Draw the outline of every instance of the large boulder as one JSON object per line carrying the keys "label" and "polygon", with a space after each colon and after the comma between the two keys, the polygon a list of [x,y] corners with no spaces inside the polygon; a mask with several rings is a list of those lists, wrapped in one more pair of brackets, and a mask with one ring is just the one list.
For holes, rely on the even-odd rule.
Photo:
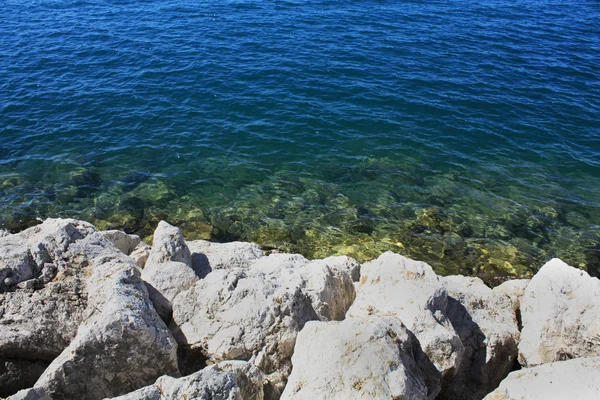
{"label": "large boulder", "polygon": [[416,261],[391,252],[386,252],[375,260],[363,264],[361,268],[361,278],[357,288],[356,299],[347,314],[348,318],[371,315],[384,315],[399,318],[417,337],[424,351],[443,376],[454,374],[460,365],[465,350],[462,342],[447,316],[448,299],[443,280],[435,274],[428,264]]}
{"label": "large boulder", "polygon": [[121,252],[100,234],[93,233],[69,246],[69,253],[79,255],[88,263],[91,276],[87,279],[86,288],[88,293],[84,321],[80,326],[75,337],[68,346],[48,367],[30,390],[21,392],[14,398],[27,398],[100,399],[126,393],[151,383],[162,374],[178,375],[176,352],[177,344],[169,331],[152,306],[144,283],[137,268],[127,256]]}
{"label": "large boulder", "polygon": [[511,370],[517,358],[517,348],[519,340],[519,332],[515,313],[512,307],[512,300],[507,294],[495,293],[478,278],[459,276],[449,276],[444,279],[448,294],[447,315],[463,344],[465,351],[463,360],[454,376],[447,376],[443,383],[442,392],[438,399],[478,400],[497,387],[500,382]]}
{"label": "large boulder", "polygon": [[546,363],[574,358],[600,356],[600,280],[590,277],[587,272],[571,267],[558,259],[552,259],[536,273],[527,287],[521,301],[522,332],[519,347],[519,363],[526,368]]}
{"label": "large boulder", "polygon": [[48,219],[43,223],[19,233],[0,238],[0,275],[3,279],[0,283],[0,359],[4,366],[0,368],[0,395],[5,396],[32,385],[42,373],[46,366],[66,348],[76,334],[79,324],[83,321],[87,303],[87,290],[85,282],[89,269],[86,257],[69,251],[70,246],[94,232],[94,227],[87,223],[74,220]]}
{"label": "large boulder", "polygon": [[282,399],[404,399],[434,399],[440,389],[440,375],[436,368],[423,353],[416,338],[397,318],[389,317],[367,316],[356,318],[350,318],[340,322],[308,322],[298,335],[292,360],[293,368],[286,387],[282,395]]}
{"label": "large boulder", "polygon": [[192,266],[199,276],[203,277],[213,270],[229,268],[248,268],[255,260],[264,256],[263,252],[259,246],[253,243],[241,242],[215,243],[204,240],[188,241],[187,244],[192,254]]}
{"label": "large boulder", "polygon": [[198,279],[191,265],[191,253],[179,229],[161,220],[154,234],[153,245],[141,274],[142,278],[146,283],[151,300],[159,314],[167,324],[170,320],[172,311],[172,302],[176,295],[190,288]]}
{"label": "large boulder", "polygon": [[91,224],[70,219],[48,219],[43,223],[16,234],[0,237],[0,293],[15,287],[18,283],[33,279],[40,278],[63,265],[62,254],[66,251],[70,244],[84,237],[95,230]]}
{"label": "large boulder", "polygon": [[600,357],[582,358],[545,364],[512,372],[503,380],[498,388],[486,396],[484,400],[562,400],[566,399],[593,400],[600,398],[600,382],[598,378],[600,374]]}
{"label": "large boulder", "polygon": [[114,400],[178,400],[182,399],[193,400],[211,400],[215,399],[226,400],[263,400],[263,375],[258,368],[251,364],[243,361],[228,361],[207,367],[196,373],[178,379],[168,376],[162,376],[154,384],[125,395],[111,399]]}
{"label": "large boulder", "polygon": [[249,268],[236,268],[220,269],[213,271],[187,291],[178,295],[173,302],[173,321],[171,327],[180,344],[189,352],[202,353],[209,363],[235,359],[251,360],[267,374],[270,382],[279,388],[283,385],[291,367],[290,361],[297,334],[308,320],[342,319],[354,298],[354,287],[347,271],[319,262],[310,262],[300,255],[274,254],[256,260]]}

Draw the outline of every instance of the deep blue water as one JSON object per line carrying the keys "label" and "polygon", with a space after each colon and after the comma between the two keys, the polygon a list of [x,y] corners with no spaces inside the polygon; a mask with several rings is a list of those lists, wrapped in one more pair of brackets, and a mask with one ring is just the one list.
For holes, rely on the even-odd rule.
{"label": "deep blue water", "polygon": [[533,271],[554,255],[598,275],[600,265],[600,2],[595,0],[567,1],[502,0],[458,1],[139,1],[3,0],[0,11],[0,227],[15,231],[36,223],[36,218],[59,216],[84,218],[103,228],[118,228],[148,236],[160,218],[181,226],[190,238],[255,241],[263,245],[316,257],[347,253],[364,261],[388,249],[430,262],[439,271],[484,275]]}

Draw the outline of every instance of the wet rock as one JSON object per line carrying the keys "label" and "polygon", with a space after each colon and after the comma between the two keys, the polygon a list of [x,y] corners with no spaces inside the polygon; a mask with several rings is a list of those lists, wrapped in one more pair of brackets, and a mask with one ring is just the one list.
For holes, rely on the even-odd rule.
{"label": "wet rock", "polygon": [[517,348],[519,340],[519,332],[515,313],[512,307],[512,301],[508,295],[495,293],[478,278],[458,276],[449,276],[444,279],[448,294],[448,302],[447,315],[463,344],[465,350],[463,359],[455,375],[444,379],[442,392],[438,399],[478,400],[497,387],[501,380],[507,376],[513,366],[517,356]]}
{"label": "wet rock", "polygon": [[347,271],[334,269],[323,263],[313,263],[298,255],[273,254],[256,260],[249,268],[236,268],[220,269],[213,271],[187,291],[177,296],[173,302],[173,321],[171,327],[179,342],[189,351],[201,351],[210,362],[235,359],[251,360],[266,373],[270,374],[268,378],[272,384],[282,386],[291,368],[290,359],[297,334],[308,320],[342,318],[354,298],[354,287]]}
{"label": "wet rock", "polygon": [[211,400],[215,399],[232,400],[263,400],[263,375],[258,368],[249,363],[242,361],[229,361],[213,365],[191,375],[178,379],[168,376],[162,376],[152,385],[113,399],[114,400],[173,400],[186,399]]}
{"label": "wet rock", "polygon": [[153,245],[141,275],[147,286],[150,298],[160,316],[167,324],[170,320],[172,311],[172,302],[177,294],[192,287],[198,278],[191,266],[191,253],[179,229],[161,221],[155,231]]}
{"label": "wet rock", "polygon": [[367,316],[347,319],[341,322],[308,322],[298,336],[292,361],[294,367],[281,399],[329,399],[333,398],[348,399],[366,398],[409,399],[434,399],[440,389],[440,375],[436,368],[423,353],[416,338],[396,317]]}
{"label": "wet rock", "polygon": [[484,400],[533,400],[594,399],[600,398],[600,382],[597,377],[600,369],[600,357],[582,358],[545,364],[536,367],[523,369],[511,373],[501,383],[498,388],[486,396]]}
{"label": "wet rock", "polygon": [[398,317],[418,338],[424,351],[443,376],[454,374],[460,365],[464,351],[463,345],[447,316],[448,298],[443,282],[426,263],[415,261],[387,251],[377,259],[363,264],[361,268],[361,278],[357,288],[356,299],[347,314],[347,318],[371,315],[386,315]]}
{"label": "wet rock", "polygon": [[590,277],[587,272],[569,266],[559,259],[552,259],[536,273],[527,287],[520,302],[523,327],[519,347],[519,363],[523,366],[527,367],[574,358],[600,356],[600,280]]}

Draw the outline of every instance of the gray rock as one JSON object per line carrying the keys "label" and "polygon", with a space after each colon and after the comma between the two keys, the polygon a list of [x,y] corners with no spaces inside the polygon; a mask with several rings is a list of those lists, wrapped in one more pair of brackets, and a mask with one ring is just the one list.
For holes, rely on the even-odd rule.
{"label": "gray rock", "polygon": [[499,294],[504,294],[508,295],[511,299],[513,303],[513,308],[515,312],[520,318],[520,301],[531,279],[515,279],[504,282],[500,285],[493,288],[493,292]]}
{"label": "gray rock", "polygon": [[192,265],[199,277],[205,277],[210,271],[219,269],[232,268],[248,268],[253,261],[264,256],[263,252],[259,246],[253,243],[240,242],[220,243],[215,243],[203,240],[196,240],[187,242],[189,248],[192,254]]}
{"label": "gray rock", "polygon": [[501,380],[506,377],[514,365],[517,355],[517,347],[519,340],[519,331],[510,296],[500,293],[495,293],[478,278],[458,276],[449,276],[444,279],[448,294],[447,315],[462,341],[465,351],[463,360],[454,376],[448,376],[444,379],[442,392],[437,399],[478,400],[497,387]]}
{"label": "gray rock", "polygon": [[133,251],[129,255],[132,259],[138,268],[143,269],[148,259],[150,253],[151,247],[144,243],[145,242],[140,242]]}
{"label": "gray rock", "polygon": [[0,397],[4,397],[12,395],[22,389],[32,387],[36,381],[50,363],[48,362],[17,359],[0,359]]}
{"label": "gray rock", "polygon": [[193,270],[187,265],[181,262],[168,261],[161,263],[148,263],[142,271],[141,276],[146,283],[150,298],[157,312],[166,323],[170,322],[172,311],[172,302],[176,295],[192,287],[199,278],[195,274]]}
{"label": "gray rock", "polygon": [[300,255],[273,254],[257,260],[246,269],[240,268],[219,269],[212,272],[187,291],[178,295],[173,302],[173,321],[171,327],[180,344],[190,351],[200,351],[212,362],[236,359],[251,360],[266,373],[270,374],[268,380],[275,386],[282,386],[291,367],[290,360],[297,334],[308,320],[342,318],[354,298],[354,289],[348,272],[335,270],[322,263],[311,263]]}
{"label": "gray rock", "polygon": [[263,400],[263,376],[259,369],[251,364],[241,361],[230,361],[207,367],[200,371],[185,377],[177,379],[167,376],[162,376],[153,384],[126,395],[114,398],[113,400],[175,400],[186,399],[211,400],[215,399],[230,400]]}
{"label": "gray rock", "polygon": [[460,366],[464,352],[463,344],[447,316],[448,297],[443,281],[435,274],[429,265],[387,251],[377,259],[363,264],[361,268],[361,278],[357,288],[356,299],[347,313],[347,317],[357,317],[371,315],[395,316],[411,330],[419,340],[424,351],[443,376],[452,376]]}
{"label": "gray rock", "polygon": [[170,320],[172,311],[172,301],[178,293],[190,288],[199,279],[191,267],[191,253],[184,240],[179,229],[161,221],[155,231],[153,245],[142,273],[142,279],[146,282],[151,299],[160,316],[167,324]]}
{"label": "gray rock", "polygon": [[527,287],[521,301],[522,332],[519,347],[519,361],[522,366],[531,367],[546,363],[574,358],[600,356],[600,280],[590,277],[587,272],[571,267],[558,259],[552,259],[536,273]]}
{"label": "gray rock", "polygon": [[164,221],[160,221],[154,233],[152,248],[149,255],[146,265],[161,263],[169,261],[181,262],[191,267],[191,254],[189,249],[184,240],[179,228],[173,226]]}
{"label": "gray rock", "polygon": [[48,219],[41,224],[16,234],[0,237],[0,293],[3,292],[21,282],[40,277],[45,264],[62,264],[62,255],[67,249],[70,244],[84,237],[95,230],[91,224],[69,219]]}
{"label": "gray rock", "polygon": [[34,388],[24,395],[31,396],[72,399],[100,399],[126,393],[149,384],[163,374],[178,375],[176,355],[177,344],[149,301],[145,285],[131,259],[117,249],[100,234],[92,234],[70,246],[69,252],[80,254],[89,264],[91,275],[86,283],[88,296],[84,319],[71,343],[49,366],[35,384]]}
{"label": "gray rock", "polygon": [[122,252],[127,255],[130,255],[134,250],[140,244],[141,240],[139,236],[135,235],[125,234],[127,233],[117,230],[111,230],[105,231],[98,232],[102,235],[116,247]]}
{"label": "gray rock", "polygon": [[600,398],[600,382],[598,378],[600,374],[600,357],[593,358],[582,358],[550,363],[531,368],[524,369],[512,372],[503,380],[498,388],[486,396],[484,400],[563,400],[567,399],[588,400],[595,400]]}
{"label": "gray rock", "polygon": [[282,399],[402,399],[434,399],[440,389],[440,375],[436,368],[423,353],[416,338],[396,317],[367,316],[347,319],[341,322],[308,322],[298,335],[292,360],[293,369],[283,394]]}

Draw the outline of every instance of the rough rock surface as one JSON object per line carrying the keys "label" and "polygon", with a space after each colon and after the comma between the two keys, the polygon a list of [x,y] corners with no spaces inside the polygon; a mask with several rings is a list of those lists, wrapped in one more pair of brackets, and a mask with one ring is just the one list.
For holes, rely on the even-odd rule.
{"label": "rough rock surface", "polygon": [[[4,276],[4,291],[0,288],[0,359],[5,360],[4,369],[0,367],[0,379],[3,395],[30,386],[43,371],[40,365],[47,365],[65,349],[76,334],[78,325],[84,318],[84,312],[87,306],[87,295],[85,280],[88,270],[85,258],[69,251],[69,247],[94,231],[93,225],[73,220],[49,219],[42,224],[28,229],[18,234],[10,235],[0,239],[0,275]],[[6,285],[6,280],[12,280],[10,284]]]}
{"label": "rough rock surface", "polygon": [[440,389],[440,375],[436,368],[423,353],[414,335],[403,326],[397,318],[390,317],[369,316],[347,319],[341,322],[308,322],[298,336],[292,361],[293,369],[281,399],[434,399]]}
{"label": "rough rock surface", "polygon": [[600,356],[600,280],[591,277],[584,271],[569,266],[558,259],[552,259],[536,273],[527,287],[521,301],[521,314],[523,327],[519,347],[519,361],[522,366],[531,367],[546,363],[574,358]]}
{"label": "rough rock surface", "polygon": [[148,259],[150,253],[151,247],[144,243],[145,242],[140,242],[133,251],[129,255],[132,259],[138,268],[143,269]]}
{"label": "rough rock surface", "polygon": [[139,236],[135,235],[125,234],[127,233],[117,230],[110,230],[108,231],[100,231],[99,233],[102,235],[123,253],[129,255],[133,252],[136,247],[140,244],[141,240]]}
{"label": "rough rock surface", "polygon": [[588,400],[600,399],[600,357],[594,358],[582,358],[545,364],[536,367],[523,369],[510,373],[507,378],[503,380],[498,388],[486,396],[484,400],[563,400],[567,399]]}
{"label": "rough rock surface", "polygon": [[357,288],[356,298],[346,317],[353,317],[371,315],[386,315],[398,317],[418,338],[424,351],[443,375],[453,375],[460,365],[464,351],[463,345],[447,316],[448,298],[442,279],[436,275],[428,264],[412,260],[391,252],[386,252],[377,259],[363,264],[361,268],[361,278]]}
{"label": "rough rock surface", "polygon": [[307,321],[319,319],[341,319],[354,298],[354,288],[350,277],[346,271],[333,268],[326,264],[310,262],[300,255],[273,254],[256,260],[249,268],[220,269],[213,271],[189,290],[178,295],[173,302],[173,320],[171,328],[179,342],[191,351],[200,351],[212,362],[235,359],[251,360],[266,373],[270,374],[269,379],[275,386],[284,382],[291,367],[289,360],[293,351],[296,336]]}
{"label": "rough rock surface", "polygon": [[186,244],[179,228],[173,226],[164,221],[160,221],[154,233],[152,248],[147,261],[146,264],[153,264],[166,262],[168,261],[181,262],[191,267],[191,252]]}
{"label": "rough rock surface", "polygon": [[90,264],[91,274],[87,281],[88,296],[84,319],[71,343],[47,368],[31,390],[20,392],[21,398],[41,398],[45,397],[71,399],[100,399],[125,393],[149,384],[163,374],[178,375],[176,358],[177,344],[149,301],[145,285],[131,259],[117,249],[100,234],[91,234],[71,245],[69,251],[74,254],[79,254]]}
{"label": "rough rock surface", "polygon": [[49,362],[24,360],[20,359],[0,359],[0,397],[5,397],[15,393],[21,389],[33,386],[41,374],[42,374],[49,364]]}
{"label": "rough rock surface", "polygon": [[497,387],[501,380],[508,375],[517,357],[517,347],[519,339],[519,332],[511,298],[506,294],[495,293],[478,278],[459,276],[449,276],[444,279],[448,294],[448,317],[459,336],[465,349],[464,357],[455,375],[446,377],[439,399],[478,400]]}
{"label": "rough rock surface", "polygon": [[192,287],[198,279],[194,271],[191,267],[191,254],[179,229],[161,221],[154,233],[153,245],[141,276],[146,283],[150,298],[159,314],[164,321],[169,323],[172,312],[172,302],[176,295]]}
{"label": "rough rock surface", "polygon": [[500,285],[493,288],[493,292],[499,294],[504,294],[509,295],[513,303],[513,308],[520,319],[520,301],[531,279],[515,279],[504,282]]}
{"label": "rough rock surface", "polygon": [[36,278],[42,278],[50,273],[49,269],[56,270],[62,263],[62,255],[67,249],[70,244],[96,230],[91,224],[81,221],[66,219],[47,219],[44,223],[28,229],[17,234],[9,235],[0,238],[0,292],[6,291],[21,282]]}
{"label": "rough rock surface", "polygon": [[114,398],[113,400],[175,400],[186,399],[211,400],[215,399],[230,400],[263,400],[263,375],[258,368],[249,363],[242,361],[228,361],[207,367],[200,371],[185,377],[177,379],[169,376],[162,376],[153,384],[126,395]]}
{"label": "rough rock surface", "polygon": [[219,269],[232,268],[248,268],[253,261],[264,256],[263,252],[259,246],[253,243],[241,242],[219,243],[215,243],[203,240],[188,241],[187,244],[192,254],[192,266],[200,277],[205,277],[210,271]]}

